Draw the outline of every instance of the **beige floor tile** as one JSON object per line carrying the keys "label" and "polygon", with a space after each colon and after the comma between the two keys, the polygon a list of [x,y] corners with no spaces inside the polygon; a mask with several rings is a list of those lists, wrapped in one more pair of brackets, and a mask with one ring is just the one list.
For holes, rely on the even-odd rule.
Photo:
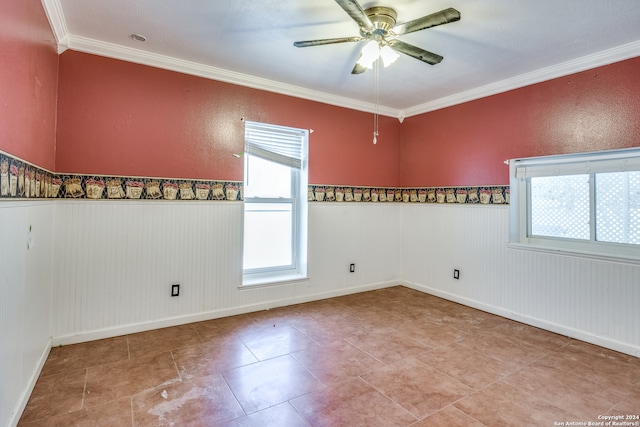
{"label": "beige floor tile", "polygon": [[298,412],[302,414],[311,425],[315,427],[351,426],[356,427],[384,427],[407,426],[417,420],[410,413],[393,402],[371,386],[358,379],[339,383],[329,387],[312,392],[291,401],[291,403]]}
{"label": "beige floor tile", "polygon": [[636,384],[640,384],[640,359],[597,346],[574,340],[557,351],[551,353],[539,361],[542,364],[573,373],[600,385],[623,393],[627,393],[635,388]]}
{"label": "beige floor tile", "polygon": [[381,362],[347,342],[343,340],[327,344],[315,344],[302,351],[292,353],[292,356],[313,375],[325,384],[330,384],[356,378],[384,365]]}
{"label": "beige floor tile", "polygon": [[131,403],[131,399],[128,397],[105,404],[82,410],[67,413],[36,421],[29,423],[21,423],[20,426],[27,427],[112,427],[131,427],[133,422]]}
{"label": "beige floor tile", "polygon": [[278,426],[287,427],[310,427],[310,424],[287,402],[286,402],[231,421],[216,425],[216,427],[274,427]]}
{"label": "beige floor tile", "polygon": [[486,427],[484,424],[470,417],[461,411],[450,405],[431,415],[411,425],[410,427],[440,427],[438,426],[447,427]]}
{"label": "beige floor tile", "polygon": [[38,380],[31,395],[21,418],[21,422],[25,423],[37,420],[42,420],[57,415],[78,411],[83,408],[83,396],[87,375],[87,368],[74,371],[40,377]]}
{"label": "beige floor tile", "polygon": [[117,362],[88,369],[84,403],[86,407],[99,405],[151,389],[175,383],[181,380],[171,353],[167,352],[145,358],[141,357],[131,361]]}
{"label": "beige floor tile", "polygon": [[251,327],[255,326],[255,315],[251,314],[244,314],[242,315],[230,316],[212,320],[194,323],[193,326],[200,338],[202,342],[206,342],[212,339],[227,338],[232,337]]}
{"label": "beige floor tile", "polygon": [[174,426],[189,427],[212,426],[220,422],[236,419],[245,415],[230,389],[220,374],[212,376],[199,378],[191,381],[186,381],[146,391],[132,397],[134,424],[137,427]]}
{"label": "beige floor tile", "polygon": [[367,353],[384,363],[388,364],[403,360],[408,357],[417,357],[431,350],[433,347],[421,342],[412,339],[392,328],[380,328],[347,338],[347,341]]}
{"label": "beige floor tile", "polygon": [[[625,395],[621,401],[610,411],[610,414],[623,415],[636,415],[640,416],[640,384],[635,388]],[[640,423],[640,419],[634,421],[637,421]]]}
{"label": "beige floor tile", "polygon": [[557,367],[551,367],[542,363],[536,362],[506,377],[502,381],[524,392],[537,396],[571,413],[579,416],[581,420],[590,420],[597,421],[597,415],[606,413],[616,404],[622,401],[624,395],[621,393],[595,383],[587,378]]}
{"label": "beige floor tile", "polygon": [[524,342],[519,338],[504,331],[498,331],[494,328],[486,331],[479,332],[468,338],[460,340],[460,343],[475,350],[480,354],[494,358],[509,366],[509,370],[513,370],[527,365],[548,355],[552,351],[547,349]]}
{"label": "beige floor tile", "polygon": [[578,416],[527,392],[498,381],[481,390],[454,403],[453,406],[462,411],[469,416],[488,426],[552,426],[557,422],[564,422],[568,420],[581,421]]}
{"label": "beige floor tile", "polygon": [[322,344],[330,344],[336,342],[342,341],[348,337],[364,333],[364,330],[351,322],[343,318],[333,318],[329,319],[315,318],[311,317],[302,321],[298,321],[294,327],[303,333],[317,343]]}
{"label": "beige floor tile", "polygon": [[312,340],[294,327],[283,324],[266,324],[262,323],[259,327],[252,328],[239,334],[239,337],[249,350],[260,360],[265,360],[284,355],[301,350],[313,344]]}
{"label": "beige floor tile", "polygon": [[512,365],[507,363],[480,353],[476,350],[459,343],[455,343],[448,346],[439,348],[417,358],[427,364],[452,377],[464,384],[475,389],[480,389],[491,383],[512,372]]}
{"label": "beige floor tile", "polygon": [[187,346],[201,343],[202,341],[192,325],[182,325],[174,327],[165,328],[128,335],[130,358],[133,360],[139,357],[146,357]]}
{"label": "beige floor tile", "polygon": [[223,373],[225,379],[246,413],[250,414],[293,399],[317,389],[320,385],[319,381],[294,359],[290,355],[286,355],[249,365],[229,370]]}
{"label": "beige floor tile", "polygon": [[172,352],[178,370],[182,379],[187,380],[205,376],[213,375],[232,368],[238,367],[257,362],[258,360],[242,342],[239,338],[235,337],[229,338],[222,338],[215,340],[210,340],[206,343],[193,346],[183,347]]}
{"label": "beige floor tile", "polygon": [[437,411],[473,392],[471,388],[431,367],[415,359],[408,358],[400,362],[385,366],[362,376],[362,379],[419,419]]}
{"label": "beige floor tile", "polygon": [[127,336],[118,337],[65,346],[60,346],[52,348],[48,358],[43,368],[41,375],[47,375],[70,371],[129,359]]}

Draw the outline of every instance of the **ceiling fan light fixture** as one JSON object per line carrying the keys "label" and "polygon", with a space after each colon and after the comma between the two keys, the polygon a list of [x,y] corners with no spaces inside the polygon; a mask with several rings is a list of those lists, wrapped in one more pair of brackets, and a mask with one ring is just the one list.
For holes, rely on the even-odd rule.
{"label": "ceiling fan light fixture", "polygon": [[360,57],[357,63],[364,67],[370,69],[373,67],[373,63],[379,58],[380,54],[380,47],[377,41],[372,40],[365,44],[365,45],[362,49]]}
{"label": "ceiling fan light fixture", "polygon": [[382,59],[385,68],[386,67],[387,67],[395,62],[395,61],[401,56],[393,50],[389,45],[384,45],[380,50],[380,56]]}

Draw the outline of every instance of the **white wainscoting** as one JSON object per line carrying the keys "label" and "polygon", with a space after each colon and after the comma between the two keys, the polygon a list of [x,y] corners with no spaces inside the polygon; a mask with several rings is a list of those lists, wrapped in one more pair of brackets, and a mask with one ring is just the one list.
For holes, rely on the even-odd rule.
{"label": "white wainscoting", "polygon": [[[238,202],[64,201],[0,202],[0,425],[16,425],[52,344],[67,344],[379,288],[400,283],[451,300],[640,357],[640,266],[614,263],[508,249],[508,207],[383,203],[311,203],[309,207],[309,282],[240,290],[241,272],[242,204]],[[181,296],[170,298],[170,285],[181,283]],[[26,249],[30,225],[32,229],[31,248]],[[453,279],[453,268],[460,269],[460,280]],[[356,273],[348,273],[351,262],[356,264]]]}
{"label": "white wainscoting", "polygon": [[[52,262],[54,202],[0,202],[0,425],[16,425],[48,354],[50,347],[50,307]],[[31,227],[31,239],[28,247],[29,231]]]}
{"label": "white wainscoting", "polygon": [[[508,206],[416,205],[403,205],[403,241],[402,276],[408,286],[509,318],[640,357],[640,266],[511,249],[507,248],[508,234]],[[453,269],[460,269],[460,280],[453,279]]]}
{"label": "white wainscoting", "polygon": [[[53,323],[53,344],[66,344],[229,315],[340,295],[397,284],[400,278],[401,212],[395,204],[310,203],[309,208],[308,282],[240,290],[242,261],[242,204],[237,202],[97,201],[66,201],[58,201],[55,214],[56,248],[54,256]],[[175,283],[181,284],[180,297],[170,297],[170,286]],[[349,263],[356,263],[356,273],[349,273]]]}

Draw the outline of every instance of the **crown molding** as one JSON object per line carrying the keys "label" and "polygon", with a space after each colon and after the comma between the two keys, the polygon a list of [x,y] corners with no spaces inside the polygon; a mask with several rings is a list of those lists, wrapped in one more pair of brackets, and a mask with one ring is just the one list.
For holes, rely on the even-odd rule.
{"label": "crown molding", "polygon": [[[245,74],[235,72],[198,63],[149,52],[78,36],[71,35],[67,37],[67,47],[73,50],[155,67],[220,81],[295,97],[365,112],[375,113],[377,108],[375,104],[360,101],[323,92],[317,91]],[[399,114],[398,110],[378,105],[377,112],[380,115],[397,118]]]}
{"label": "crown molding", "polygon": [[44,10],[53,32],[57,43],[58,54],[63,53],[68,47],[69,32],[66,23],[61,4],[59,0],[41,0]]}
{"label": "crown molding", "polygon": [[236,72],[127,47],[69,34],[60,0],[41,0],[57,41],[59,54],[69,49],[174,71],[266,91],[272,92],[350,109],[396,118],[402,122],[405,118],[490,96],[526,86],[640,56],[640,40],[524,74],[434,100],[402,110],[357,100]]}
{"label": "crown molding", "polygon": [[640,40],[572,60],[500,81],[421,104],[404,110],[405,117],[409,117],[421,114],[508,91],[519,88],[568,75],[640,56]]}
{"label": "crown molding", "polygon": [[[182,60],[167,56],[73,35],[64,35],[65,48],[188,74],[229,83],[314,101],[345,108],[372,113],[397,118],[402,122],[405,118],[490,96],[526,86],[640,56],[640,40],[593,54],[469,90],[401,110],[365,102],[258,77],[222,69],[195,62]],[[43,0],[43,2],[58,3],[58,0]],[[62,19],[63,28],[66,28]]]}

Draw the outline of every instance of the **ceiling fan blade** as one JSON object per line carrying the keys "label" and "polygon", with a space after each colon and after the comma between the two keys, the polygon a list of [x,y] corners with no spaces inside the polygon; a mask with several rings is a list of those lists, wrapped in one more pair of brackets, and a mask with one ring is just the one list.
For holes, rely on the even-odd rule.
{"label": "ceiling fan blade", "polygon": [[357,42],[363,40],[363,37],[354,36],[352,37],[345,37],[339,38],[323,39],[304,41],[297,41],[292,44],[297,47],[306,47],[324,45],[340,43],[351,42]]}
{"label": "ceiling fan blade", "polygon": [[391,48],[398,52],[406,54],[431,65],[439,64],[442,61],[443,57],[434,53],[427,51],[410,44],[403,42],[399,40],[390,40],[388,43]]}
{"label": "ceiling fan blade", "polygon": [[352,74],[360,74],[364,73],[367,69],[367,68],[361,65],[357,62],[356,63],[351,73]]}
{"label": "ceiling fan blade", "polygon": [[367,32],[371,32],[375,30],[373,23],[356,0],[335,0],[338,4],[359,26]]}
{"label": "ceiling fan blade", "polygon": [[402,24],[397,25],[393,28],[393,32],[397,35],[401,35],[421,30],[440,25],[460,20],[461,16],[460,12],[453,8],[449,8]]}

